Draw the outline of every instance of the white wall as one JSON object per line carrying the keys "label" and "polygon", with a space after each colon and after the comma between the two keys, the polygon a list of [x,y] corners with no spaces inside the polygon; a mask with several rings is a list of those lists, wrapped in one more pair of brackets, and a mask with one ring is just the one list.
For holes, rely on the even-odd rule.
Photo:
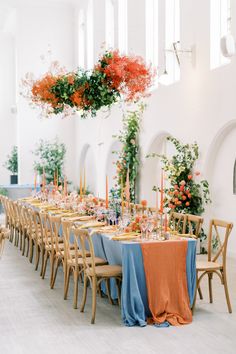
{"label": "white wall", "polygon": [[[196,140],[199,144],[201,153],[198,167],[202,172],[202,177],[209,178],[212,194],[213,203],[206,217],[206,221],[210,217],[227,218],[236,223],[236,198],[232,194],[232,184],[233,162],[236,157],[236,133],[232,132],[232,137],[225,136],[223,140],[224,145],[220,159],[215,162],[213,167],[217,172],[212,175],[208,174],[207,167],[214,154],[219,154],[213,149],[211,157],[207,155],[214,138],[219,130],[229,121],[236,118],[235,94],[236,90],[236,55],[232,59],[230,64],[211,71],[210,66],[210,1],[201,0],[197,1],[191,0],[181,0],[181,44],[184,49],[194,45],[196,53],[195,66],[186,56],[181,59],[181,80],[170,86],[159,86],[148,100],[148,107],[144,115],[140,140],[142,151],[142,163],[141,198],[148,199],[153,204],[154,200],[150,178],[151,171],[155,171],[158,177],[153,176],[153,180],[158,179],[160,172],[154,160],[152,168],[145,160],[145,155],[150,151],[152,143],[162,132],[166,132],[184,141],[190,143]],[[121,127],[122,111],[116,106],[108,119],[102,119],[100,113],[98,118],[79,121],[77,129],[79,144],[77,148],[77,161],[79,160],[80,152],[84,144],[88,144],[93,147],[97,162],[98,170],[97,176],[98,184],[105,193],[105,166],[113,139],[112,135],[117,133]],[[129,51],[145,56],[144,0],[136,1],[128,1],[128,37]],[[95,43],[101,42],[101,29],[103,18],[103,13],[98,25],[99,17],[97,13],[95,24]],[[233,34],[236,39],[236,1],[232,0],[232,10]],[[230,253],[236,255],[236,241],[234,231],[230,241]],[[164,17],[162,15],[160,27],[163,28]],[[218,195],[215,189],[223,191]],[[97,36],[97,27],[99,27],[99,35]],[[101,141],[102,145],[98,146]]]}
{"label": "white wall", "polygon": [[[48,63],[44,65],[40,57],[47,54],[49,44],[52,52],[51,60],[57,60],[69,70],[74,69],[75,63],[75,33],[74,10],[72,6],[60,4],[44,3],[41,6],[39,1],[37,5],[33,4],[26,7],[19,7],[17,10],[17,24],[16,39],[17,47],[18,83],[27,72],[32,72],[38,77],[48,69],[50,58],[48,58]],[[18,104],[18,126],[19,164],[20,168],[19,175],[21,184],[33,182],[33,162],[34,158],[31,152],[34,148],[36,143],[40,138],[47,139],[54,139],[57,135],[60,141],[64,142],[67,148],[65,172],[69,180],[74,181],[74,166],[75,138],[74,134],[75,118],[67,118],[63,120],[59,117],[54,117],[48,120],[39,120],[39,112],[30,108],[28,102],[20,96]]]}
{"label": "white wall", "polygon": [[15,103],[15,42],[13,36],[4,32],[0,32],[0,46],[1,50],[0,61],[0,128],[0,184],[5,184],[9,183],[10,177],[10,173],[7,169],[3,167],[3,163],[5,163],[7,155],[11,152],[12,146],[16,144],[16,119],[15,114],[11,113],[11,109]]}

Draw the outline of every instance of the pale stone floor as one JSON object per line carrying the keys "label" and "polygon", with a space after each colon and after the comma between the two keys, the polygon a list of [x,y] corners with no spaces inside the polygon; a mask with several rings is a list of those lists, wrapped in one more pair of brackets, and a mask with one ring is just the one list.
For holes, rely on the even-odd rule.
{"label": "pale stone floor", "polygon": [[[230,260],[228,265],[229,271],[229,285],[234,314],[228,314],[225,301],[223,288],[218,279],[214,279],[213,287],[214,293],[214,304],[208,304],[207,283],[203,281],[202,291],[203,289],[204,300],[198,302],[192,325],[178,327],[160,328],[149,326],[142,328],[138,327],[128,328],[121,323],[119,306],[113,306],[109,304],[106,298],[98,298],[96,325],[90,325],[91,306],[91,299],[89,295],[86,311],[84,315],[72,307],[72,285],[70,290],[69,299],[65,302],[62,297],[63,283],[63,275],[60,269],[54,290],[49,289],[48,275],[43,281],[26,257],[22,257],[19,250],[7,241],[2,259],[0,261],[0,354],[25,354],[64,353],[68,354],[75,353],[83,354],[90,353],[169,353],[178,353],[182,354],[201,353],[207,354],[212,353],[236,353],[236,260]],[[79,296],[81,296],[81,285],[80,290]]]}

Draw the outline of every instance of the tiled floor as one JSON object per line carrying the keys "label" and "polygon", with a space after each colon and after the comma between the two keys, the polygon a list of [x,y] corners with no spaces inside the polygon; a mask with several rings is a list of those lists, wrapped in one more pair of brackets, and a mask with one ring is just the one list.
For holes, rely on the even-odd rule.
{"label": "tiled floor", "polygon": [[70,290],[69,300],[64,301],[62,296],[63,282],[63,274],[60,270],[54,291],[49,288],[48,276],[43,281],[28,260],[22,256],[17,248],[7,242],[2,259],[0,261],[0,354],[26,354],[63,353],[67,354],[74,353],[82,354],[91,353],[151,353],[178,353],[182,354],[201,353],[207,354],[212,353],[236,354],[236,265],[236,260],[229,260],[229,284],[234,314],[228,314],[223,289],[217,278],[214,282],[214,304],[209,304],[205,281],[203,287],[204,300],[198,303],[193,323],[186,326],[159,329],[151,326],[128,328],[121,323],[119,307],[108,304],[107,299],[98,299],[97,313],[95,326],[90,324],[91,305],[90,296],[86,310],[84,314],[72,308],[72,286]]}

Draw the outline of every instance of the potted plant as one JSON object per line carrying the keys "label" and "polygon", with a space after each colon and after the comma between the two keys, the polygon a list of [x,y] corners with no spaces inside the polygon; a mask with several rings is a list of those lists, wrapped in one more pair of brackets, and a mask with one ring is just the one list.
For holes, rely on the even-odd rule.
{"label": "potted plant", "polygon": [[66,148],[64,143],[59,142],[58,137],[52,141],[43,140],[41,139],[37,145],[35,150],[32,153],[36,158],[34,162],[34,170],[38,172],[42,176],[44,170],[46,177],[46,183],[54,182],[55,172],[58,178],[58,182],[62,182],[62,178],[63,178],[62,174],[65,157],[66,152]]}
{"label": "potted plant", "polygon": [[4,165],[4,167],[10,171],[12,173],[10,177],[10,184],[18,184],[18,174],[17,176],[18,170],[18,155],[17,146],[13,146],[11,153],[7,156],[7,159]]}

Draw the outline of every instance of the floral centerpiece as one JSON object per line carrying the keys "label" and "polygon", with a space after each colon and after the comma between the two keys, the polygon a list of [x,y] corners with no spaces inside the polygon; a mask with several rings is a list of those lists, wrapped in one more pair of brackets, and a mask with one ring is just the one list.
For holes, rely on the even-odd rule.
{"label": "floral centerpiece", "polygon": [[51,68],[42,78],[35,80],[32,75],[27,74],[22,83],[24,88],[22,95],[29,99],[35,105],[40,107],[44,116],[49,116],[53,114],[63,113],[67,115],[79,110],[83,118],[89,114],[93,116],[103,107],[110,107],[115,103],[122,99],[128,102],[134,102],[147,95],[148,95],[148,90],[152,83],[154,72],[147,66],[142,58],[137,56],[133,56],[121,55],[117,49],[112,51],[107,51],[99,58],[98,62],[91,71],[88,71],[80,69],[74,72],[67,72],[59,67],[58,63],[54,62]]}
{"label": "floral centerpiece", "polygon": [[[201,179],[199,171],[195,170],[195,164],[199,157],[199,148],[197,143],[191,144],[184,144],[174,137],[168,137],[167,140],[173,144],[177,152],[170,158],[164,155],[159,155],[155,153],[149,155],[146,157],[159,157],[162,163],[164,172],[167,182],[167,186],[165,189],[164,205],[167,210],[196,215],[202,215],[205,210],[205,205],[211,202],[210,198],[209,185],[207,180]],[[201,238],[205,240],[205,235],[202,229]],[[157,186],[153,186],[153,190],[157,191]]]}

